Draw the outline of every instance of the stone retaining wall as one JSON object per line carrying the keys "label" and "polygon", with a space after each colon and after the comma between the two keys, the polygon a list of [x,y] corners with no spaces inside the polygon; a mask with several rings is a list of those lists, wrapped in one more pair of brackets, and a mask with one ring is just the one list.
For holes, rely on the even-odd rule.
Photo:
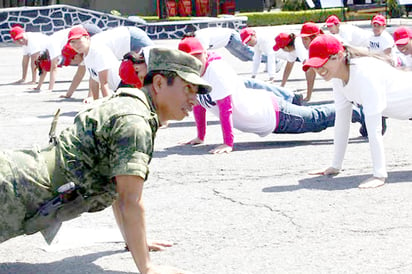
{"label": "stone retaining wall", "polygon": [[8,31],[16,24],[22,25],[26,31],[43,32],[47,34],[51,34],[56,31],[81,23],[93,23],[103,30],[119,26],[136,26],[145,30],[151,39],[174,39],[181,38],[184,33],[207,27],[216,27],[216,26],[239,29],[246,25],[247,17],[241,17],[229,16],[222,18],[202,18],[193,20],[169,22],[147,23],[143,20],[135,17],[125,18],[116,16],[109,14],[66,5],[54,5],[42,7],[25,7],[0,9],[0,42],[12,41]]}

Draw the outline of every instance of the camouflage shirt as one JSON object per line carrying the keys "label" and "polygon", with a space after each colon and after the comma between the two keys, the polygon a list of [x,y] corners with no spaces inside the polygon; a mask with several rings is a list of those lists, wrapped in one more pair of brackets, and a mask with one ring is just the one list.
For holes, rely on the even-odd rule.
{"label": "camouflage shirt", "polygon": [[100,210],[111,205],[116,194],[114,179],[116,175],[135,175],[146,179],[149,172],[148,165],[152,157],[155,134],[159,124],[152,101],[147,92],[129,88],[119,89],[114,96],[108,99],[103,99],[98,106],[94,105],[78,114],[75,118],[74,125],[61,132],[58,138],[57,151],[57,162],[67,180],[73,181],[82,188],[86,197],[95,197],[92,207],[89,211]]}

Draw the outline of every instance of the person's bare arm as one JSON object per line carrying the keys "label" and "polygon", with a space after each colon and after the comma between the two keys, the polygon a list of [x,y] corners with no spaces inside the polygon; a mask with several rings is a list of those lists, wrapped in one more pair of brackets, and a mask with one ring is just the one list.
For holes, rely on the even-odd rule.
{"label": "person's bare arm", "polygon": [[142,198],[144,179],[140,177],[123,175],[124,176],[116,176],[116,187],[118,195],[117,201],[120,217],[120,221],[124,230],[123,233],[136,265],[141,273],[147,273],[151,265],[148,250],[146,236],[146,231],[144,209]]}
{"label": "person's bare arm", "polygon": [[305,74],[307,82],[307,93],[305,99],[304,97],[304,101],[309,101],[311,98],[312,93],[316,76],[316,72],[312,69],[308,69]]}
{"label": "person's bare arm", "polygon": [[80,84],[84,77],[86,70],[85,66],[83,65],[79,65],[75,74],[73,77],[71,84],[68,90],[65,95],[61,95],[60,97],[65,98],[70,98],[73,94],[74,92]]}
{"label": "person's bare arm", "polygon": [[59,58],[60,57],[56,57],[51,60],[50,78],[49,83],[49,89],[51,92],[54,88],[55,83],[57,74],[57,69]]}
{"label": "person's bare arm", "polygon": [[137,267],[142,274],[153,273],[168,273],[172,274],[177,273],[184,273],[183,271],[175,268],[174,267],[153,265],[150,260],[146,236],[145,213],[142,198],[144,179],[138,176],[126,175],[116,176],[116,188],[118,195],[117,201],[116,201],[123,229],[123,233],[125,237],[130,251]]}
{"label": "person's bare arm", "polygon": [[288,79],[293,68],[294,64],[294,62],[287,62],[286,66],[285,67],[282,79],[281,86],[282,87],[284,87],[285,86]]}
{"label": "person's bare arm", "polygon": [[42,73],[40,75],[38,85],[34,88],[32,89],[40,91],[43,83],[44,83],[44,81],[47,75],[47,71],[42,71]]}
{"label": "person's bare arm", "polygon": [[92,96],[94,100],[97,100],[99,97],[99,83],[91,78],[89,78],[89,92],[88,97]]}
{"label": "person's bare arm", "polygon": [[27,78],[27,73],[30,60],[30,55],[23,55],[22,60],[22,75],[21,79],[18,80],[14,83],[17,84],[22,84],[26,82]]}
{"label": "person's bare arm", "polygon": [[35,64],[35,62],[38,58],[40,54],[39,52],[35,53],[30,56],[30,63],[32,74],[32,81],[31,81],[33,84],[36,83],[37,79],[37,68]]}
{"label": "person's bare arm", "polygon": [[110,88],[109,87],[108,81],[109,75],[109,70],[104,70],[100,72],[99,73],[99,77],[100,87],[102,94],[103,97],[106,97],[112,94],[112,92]]}
{"label": "person's bare arm", "polygon": [[383,51],[384,53],[385,54],[390,57],[391,57],[392,48],[387,48]]}

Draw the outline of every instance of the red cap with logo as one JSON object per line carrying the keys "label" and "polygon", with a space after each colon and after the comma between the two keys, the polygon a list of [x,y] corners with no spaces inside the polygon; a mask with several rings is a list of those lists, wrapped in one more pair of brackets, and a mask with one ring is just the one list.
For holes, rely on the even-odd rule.
{"label": "red cap with logo", "polygon": [[68,35],[68,42],[70,42],[72,40],[81,38],[83,36],[90,36],[86,29],[85,28],[81,26],[76,26],[78,27],[73,27],[70,31]]}
{"label": "red cap with logo", "polygon": [[331,15],[327,18],[326,22],[326,26],[328,27],[332,27],[332,26],[340,24],[341,21],[339,19],[336,15]]}
{"label": "red cap with logo", "polygon": [[277,50],[282,49],[286,47],[292,40],[291,36],[289,34],[285,33],[280,33],[280,34],[276,36],[275,41],[276,43],[273,48],[274,51],[279,51]]}
{"label": "red cap with logo", "polygon": [[25,31],[24,30],[21,26],[17,25],[15,25],[15,27],[14,25],[10,31],[11,38],[15,41],[20,39],[23,38],[23,35]]}
{"label": "red cap with logo", "polygon": [[247,44],[250,40],[253,34],[254,36],[256,33],[253,29],[249,28],[245,28],[241,30],[240,34],[242,42],[242,43]]}
{"label": "red cap with logo", "polygon": [[406,45],[412,37],[412,31],[409,29],[405,27],[399,27],[394,31],[393,36],[394,40],[396,45]]}
{"label": "red cap with logo", "polygon": [[64,66],[66,66],[70,65],[71,61],[77,54],[77,52],[72,48],[70,44],[66,44],[63,48],[61,53],[64,60],[63,63]]}
{"label": "red cap with logo", "polygon": [[302,25],[300,36],[303,37],[307,37],[316,35],[323,34],[323,31],[313,22],[308,22]]}
{"label": "red cap with logo", "polygon": [[137,88],[141,88],[142,87],[142,83],[133,65],[133,61],[128,59],[126,59],[121,62],[119,69],[119,75],[122,80],[125,84],[131,85]]}
{"label": "red cap with logo", "polygon": [[204,52],[205,51],[202,45],[198,39],[194,37],[188,37],[186,38],[185,38],[179,42],[178,49],[191,55],[199,54]]}
{"label": "red cap with logo", "polygon": [[373,24],[377,24],[381,26],[387,25],[386,24],[386,19],[383,15],[379,14],[375,15],[372,19],[372,22],[371,23]]}
{"label": "red cap with logo", "polygon": [[311,67],[318,68],[324,65],[328,60],[331,55],[334,55],[343,50],[344,50],[342,43],[338,39],[333,36],[329,35],[320,35],[314,39],[311,43],[309,47],[309,57],[306,61],[303,66],[303,70],[306,71]]}

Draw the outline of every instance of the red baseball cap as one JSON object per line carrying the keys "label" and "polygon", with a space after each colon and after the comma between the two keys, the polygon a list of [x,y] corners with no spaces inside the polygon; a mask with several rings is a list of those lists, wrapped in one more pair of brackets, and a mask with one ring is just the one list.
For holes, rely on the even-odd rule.
{"label": "red baseball cap", "polygon": [[308,23],[304,23],[301,29],[300,36],[303,37],[307,37],[315,35],[323,34],[323,31],[313,22],[306,22]]}
{"label": "red baseball cap", "polygon": [[328,27],[332,27],[332,26],[340,24],[341,21],[339,19],[336,15],[331,15],[327,18],[326,22],[326,26]]}
{"label": "red baseball cap", "polygon": [[278,50],[286,47],[292,40],[292,39],[289,34],[285,33],[280,33],[280,34],[276,36],[275,41],[276,43],[273,48],[274,51],[278,51]]}
{"label": "red baseball cap", "polygon": [[191,55],[199,54],[204,52],[205,51],[202,45],[198,39],[194,37],[188,37],[183,39],[179,42],[178,49]]}
{"label": "red baseball cap", "polygon": [[303,70],[306,71],[311,67],[318,68],[324,65],[328,60],[331,55],[334,55],[343,50],[344,50],[342,43],[338,39],[333,36],[329,35],[320,35],[314,39],[311,43],[309,47],[309,57],[306,61],[303,66]]}
{"label": "red baseball cap", "polygon": [[78,53],[72,48],[70,44],[66,44],[63,48],[61,54],[64,60],[63,63],[64,66],[66,66],[70,65],[71,61]]}
{"label": "red baseball cap", "polygon": [[119,75],[122,80],[125,84],[131,85],[137,88],[141,88],[142,87],[142,83],[138,76],[138,75],[133,65],[133,61],[129,59],[126,59],[121,62],[119,69]]}
{"label": "red baseball cap", "polygon": [[23,38],[23,35],[25,31],[24,30],[21,26],[17,25],[15,27],[14,25],[10,31],[11,38],[15,41],[20,39]]}
{"label": "red baseball cap", "polygon": [[383,15],[379,14],[375,15],[372,19],[372,20],[371,24],[375,24],[375,23],[380,25],[382,26],[386,25],[386,19]]}
{"label": "red baseball cap", "polygon": [[394,40],[396,45],[406,45],[412,37],[412,31],[409,29],[405,27],[399,27],[394,31],[393,36]]}
{"label": "red baseball cap", "polygon": [[240,34],[242,42],[242,43],[247,44],[250,40],[252,35],[255,35],[256,33],[253,29],[249,28],[245,28],[241,30]]}
{"label": "red baseball cap", "polygon": [[68,35],[68,42],[70,42],[72,40],[81,38],[83,36],[90,36],[86,29],[85,28],[81,26],[76,26],[78,27],[73,27],[70,31]]}

